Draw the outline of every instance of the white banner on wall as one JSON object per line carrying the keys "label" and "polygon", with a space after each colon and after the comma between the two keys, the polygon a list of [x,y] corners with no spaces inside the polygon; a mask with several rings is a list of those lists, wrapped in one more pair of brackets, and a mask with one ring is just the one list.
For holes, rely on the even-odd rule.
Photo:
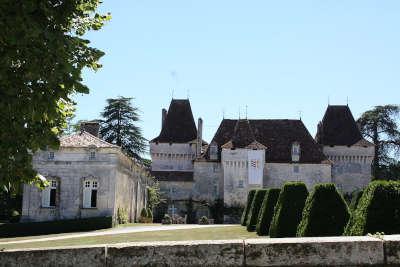
{"label": "white banner on wall", "polygon": [[252,185],[261,185],[262,187],[263,177],[264,159],[264,155],[265,151],[263,150],[249,150],[248,153],[248,183]]}

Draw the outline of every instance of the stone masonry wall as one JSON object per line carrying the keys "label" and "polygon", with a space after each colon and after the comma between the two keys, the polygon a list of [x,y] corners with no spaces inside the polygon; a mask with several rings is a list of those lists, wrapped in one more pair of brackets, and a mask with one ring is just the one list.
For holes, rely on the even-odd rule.
{"label": "stone masonry wall", "polygon": [[130,243],[101,246],[54,248],[7,250],[0,252],[0,266],[35,266],[39,263],[43,266],[137,266],[300,266],[400,266],[400,235],[394,235],[377,238],[365,236],[359,237],[331,237],[309,238],[287,238],[271,239],[267,238],[240,240],[210,241],[151,242],[141,243]]}
{"label": "stone masonry wall", "polygon": [[194,143],[191,144],[187,143],[182,144],[156,143],[150,143],[150,150],[152,161],[151,167],[152,171],[193,171],[193,161],[196,155],[196,144]]}

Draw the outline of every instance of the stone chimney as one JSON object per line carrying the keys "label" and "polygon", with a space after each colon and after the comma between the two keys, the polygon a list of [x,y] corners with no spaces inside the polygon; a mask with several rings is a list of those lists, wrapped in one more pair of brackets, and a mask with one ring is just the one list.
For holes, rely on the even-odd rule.
{"label": "stone chimney", "polygon": [[164,107],[162,110],[162,123],[161,127],[163,128],[166,120],[167,115],[167,111]]}
{"label": "stone chimney", "polygon": [[198,120],[197,138],[197,157],[199,157],[201,156],[202,140],[202,133],[203,125],[203,121],[200,117]]}
{"label": "stone chimney", "polygon": [[89,133],[97,137],[99,137],[99,131],[100,125],[98,121],[83,121],[85,122],[81,122],[81,127],[80,125],[81,130]]}

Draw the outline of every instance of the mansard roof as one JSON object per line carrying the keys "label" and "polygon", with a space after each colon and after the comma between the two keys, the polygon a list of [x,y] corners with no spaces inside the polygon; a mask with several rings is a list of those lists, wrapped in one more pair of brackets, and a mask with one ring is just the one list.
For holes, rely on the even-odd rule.
{"label": "mansard roof", "polygon": [[71,134],[73,135],[62,136],[60,139],[60,147],[96,147],[100,148],[111,147],[119,148],[119,147],[113,144],[107,142],[85,131],[80,131],[79,133]]}
{"label": "mansard roof", "polygon": [[355,144],[363,139],[358,127],[352,114],[350,108],[346,105],[329,105],[322,120],[319,124],[317,133],[316,138],[317,143],[324,145],[335,145],[350,146]]}
{"label": "mansard roof", "polygon": [[[243,140],[252,140],[254,135],[254,140],[266,147],[266,161],[281,163],[292,162],[291,151],[293,142],[300,142],[301,150],[300,163],[320,163],[326,160],[326,158],[322,152],[321,149],[312,137],[301,120],[247,120],[248,125],[251,130],[246,132],[251,135]],[[221,123],[214,137],[211,142],[218,145],[219,157],[220,159],[221,147],[233,138],[238,120],[224,119]],[[209,159],[208,151],[205,152],[204,158]]]}
{"label": "mansard roof", "polygon": [[192,112],[190,103],[188,99],[172,99],[167,114],[166,118],[160,133],[158,137],[154,138],[151,142],[172,143],[186,143],[195,140],[197,137],[197,131],[195,123]]}

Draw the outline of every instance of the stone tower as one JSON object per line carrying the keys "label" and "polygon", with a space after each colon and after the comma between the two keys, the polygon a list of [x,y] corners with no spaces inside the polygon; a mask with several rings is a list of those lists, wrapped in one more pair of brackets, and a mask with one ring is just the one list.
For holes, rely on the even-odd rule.
{"label": "stone tower", "polygon": [[332,182],[345,193],[349,193],[362,188],[368,184],[371,180],[371,166],[374,155],[374,145],[363,138],[358,128],[350,109],[347,105],[329,105],[322,120],[319,124],[316,139],[317,143],[321,145],[324,153],[332,163]]}

